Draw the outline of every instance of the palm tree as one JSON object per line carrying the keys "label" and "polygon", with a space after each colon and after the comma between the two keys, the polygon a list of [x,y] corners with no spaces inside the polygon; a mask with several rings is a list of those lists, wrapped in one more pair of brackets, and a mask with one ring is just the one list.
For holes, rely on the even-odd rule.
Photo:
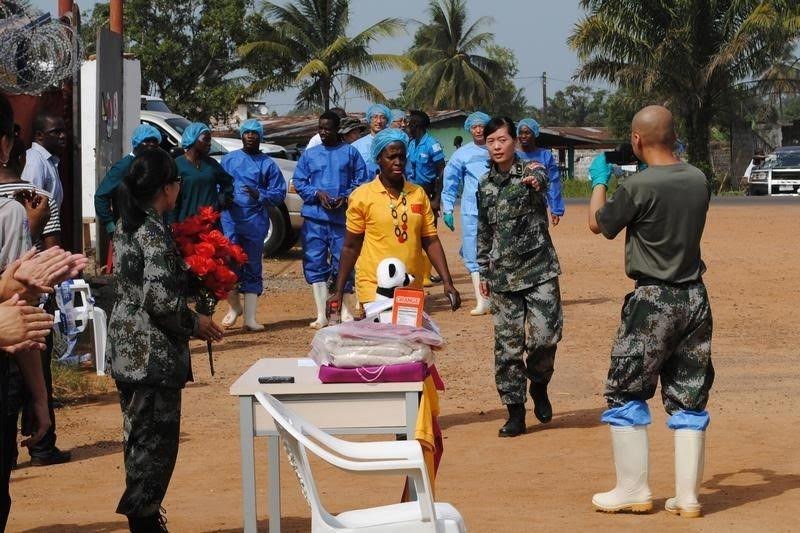
{"label": "palm tree", "polygon": [[[301,87],[296,101],[299,107],[320,106],[327,110],[332,102],[337,103],[346,91],[351,90],[368,99],[375,101],[386,101],[380,90],[359,75],[367,72],[392,68],[411,70],[415,64],[403,55],[369,53],[369,46],[376,39],[395,35],[404,30],[404,22],[397,18],[384,18],[351,38],[346,35],[350,12],[349,0],[296,0],[285,6],[280,6],[270,2],[264,2],[264,12],[275,19],[274,26],[275,30],[271,38],[245,44],[238,50],[244,57],[259,53],[274,57],[277,62],[289,65],[288,79],[283,80],[286,85],[293,83]],[[260,84],[256,82],[252,89],[257,90]]]}
{"label": "palm tree", "polygon": [[800,8],[796,0],[640,0],[581,0],[581,5],[589,14],[575,26],[568,43],[583,61],[575,76],[582,81],[603,79],[635,93],[657,95],[675,111],[686,129],[689,161],[706,171],[710,170],[709,140],[711,123],[731,101],[736,83],[756,76],[781,56],[787,43],[796,40],[800,33]]}
{"label": "palm tree", "polygon": [[480,31],[493,20],[488,17],[482,17],[467,26],[467,11],[464,0],[431,0],[429,7],[430,23],[422,25],[416,33],[414,43],[408,56],[420,66],[409,79],[405,88],[405,97],[419,107],[440,109],[447,108],[472,109],[483,105],[490,101],[497,81],[504,78],[503,68],[499,62],[481,54],[493,43],[493,33]]}

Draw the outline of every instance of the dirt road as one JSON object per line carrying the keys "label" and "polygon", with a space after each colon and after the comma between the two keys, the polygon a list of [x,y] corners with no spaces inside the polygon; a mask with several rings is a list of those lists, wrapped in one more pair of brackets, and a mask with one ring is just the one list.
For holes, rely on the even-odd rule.
{"label": "dirt road", "polygon": [[[564,273],[561,279],[565,316],[564,338],[559,347],[551,392],[556,415],[552,423],[543,427],[529,414],[529,434],[515,439],[496,438],[504,416],[493,385],[490,317],[469,317],[468,310],[474,305],[469,279],[457,255],[459,237],[445,229],[442,235],[457,285],[465,299],[464,309],[454,314],[447,311],[439,288],[432,289],[433,313],[449,344],[437,362],[448,388],[442,399],[445,452],[437,484],[437,499],[453,503],[464,516],[471,532],[531,531],[794,531],[800,506],[800,455],[796,430],[800,425],[800,328],[797,323],[800,306],[800,205],[751,206],[738,203],[712,206],[703,245],[715,323],[713,347],[717,376],[708,409],[713,417],[708,435],[706,468],[701,496],[706,516],[696,521],[675,517],[663,511],[664,499],[673,494],[672,440],[658,395],[650,404],[652,410],[650,479],[657,511],[645,516],[598,514],[591,509],[591,493],[612,488],[614,477],[608,429],[597,422],[604,405],[601,393],[622,299],[632,284],[623,274],[623,239],[610,242],[587,232],[585,206],[570,205],[566,218],[552,231]],[[259,357],[305,357],[313,332],[306,327],[312,316],[312,294],[302,278],[298,253],[291,257],[266,263],[268,289],[258,316],[268,327],[264,333],[248,334],[235,329],[216,350],[217,376],[209,377],[203,345],[193,344],[196,382],[184,391],[180,459],[165,503],[171,531],[241,531],[241,498],[236,400],[227,394],[230,383]],[[21,467],[13,473],[11,530],[35,532],[124,531],[127,523],[114,510],[124,484],[121,448],[121,417],[115,393],[58,411],[60,447],[74,450],[71,464],[42,468],[28,467],[26,451],[20,452]],[[315,462],[323,500],[332,512],[394,502],[401,488],[398,478],[354,478]],[[283,465],[284,531],[309,531],[309,513],[287,464]],[[266,529],[266,445],[258,442],[259,527]]]}

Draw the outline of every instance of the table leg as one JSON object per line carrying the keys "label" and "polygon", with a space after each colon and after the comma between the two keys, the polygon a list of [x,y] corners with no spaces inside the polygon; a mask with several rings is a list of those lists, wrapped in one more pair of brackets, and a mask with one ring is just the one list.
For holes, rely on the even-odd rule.
{"label": "table leg", "polygon": [[242,477],[243,505],[244,533],[256,533],[257,524],[256,514],[255,472],[254,449],[253,398],[249,396],[241,396],[239,401],[240,411],[240,429]]}
{"label": "table leg", "polygon": [[280,475],[280,436],[268,436],[268,470],[269,516],[269,533],[280,533],[281,529],[280,525],[281,519],[281,498]]}
{"label": "table leg", "polygon": [[[415,431],[419,408],[419,392],[411,391],[413,392],[406,392],[405,397],[406,419],[406,436],[408,441],[411,441],[415,439]],[[408,485],[409,491],[408,496],[411,501],[416,500],[417,498],[415,487],[410,478]]]}

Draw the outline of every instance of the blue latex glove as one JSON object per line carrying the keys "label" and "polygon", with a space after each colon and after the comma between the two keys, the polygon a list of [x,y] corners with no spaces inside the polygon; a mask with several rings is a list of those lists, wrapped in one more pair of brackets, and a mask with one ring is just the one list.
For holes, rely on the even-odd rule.
{"label": "blue latex glove", "polygon": [[447,227],[453,232],[455,228],[454,223],[454,217],[453,213],[445,213],[443,217],[444,222]]}
{"label": "blue latex glove", "polygon": [[599,185],[603,185],[607,187],[613,173],[612,170],[612,166],[606,162],[605,155],[601,153],[593,159],[589,167],[589,175],[592,187],[593,188]]}

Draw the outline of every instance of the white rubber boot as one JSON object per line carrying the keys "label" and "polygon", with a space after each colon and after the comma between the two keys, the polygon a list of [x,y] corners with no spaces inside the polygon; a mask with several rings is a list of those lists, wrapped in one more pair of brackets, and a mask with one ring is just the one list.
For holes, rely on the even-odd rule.
{"label": "white rubber boot", "polygon": [[469,312],[473,316],[478,316],[487,314],[489,311],[488,301],[481,295],[480,288],[480,272],[472,272],[471,277],[476,299],[476,307]]}
{"label": "white rubber boot", "polygon": [[356,307],[356,301],[355,296],[351,293],[344,293],[343,298],[341,314],[341,322],[349,322],[354,321],[354,314]]}
{"label": "white rubber boot", "polygon": [[230,291],[227,298],[229,305],[229,310],[222,321],[222,326],[226,328],[232,327],[243,313],[242,305],[239,291]]}
{"label": "white rubber boot", "polygon": [[258,295],[254,293],[244,293],[244,329],[252,331],[262,331],[266,328],[261,324],[257,322],[255,317],[258,303]]}
{"label": "white rubber boot", "polygon": [[688,518],[696,518],[701,516],[701,506],[697,499],[704,468],[704,453],[705,431],[686,429],[679,429],[674,431],[675,451],[675,497],[667,499],[665,508],[668,512]]}
{"label": "white rubber boot", "polygon": [[317,319],[309,324],[309,327],[316,329],[320,329],[327,326],[326,306],[329,295],[326,283],[324,282],[317,282],[312,284],[312,289],[316,306],[317,314]]}
{"label": "white rubber boot", "polygon": [[611,430],[613,450],[617,481],[614,489],[608,492],[598,493],[593,496],[592,502],[596,509],[605,512],[629,511],[636,513],[649,512],[652,508],[652,495],[648,485],[648,439],[646,425],[624,427],[610,426]]}

